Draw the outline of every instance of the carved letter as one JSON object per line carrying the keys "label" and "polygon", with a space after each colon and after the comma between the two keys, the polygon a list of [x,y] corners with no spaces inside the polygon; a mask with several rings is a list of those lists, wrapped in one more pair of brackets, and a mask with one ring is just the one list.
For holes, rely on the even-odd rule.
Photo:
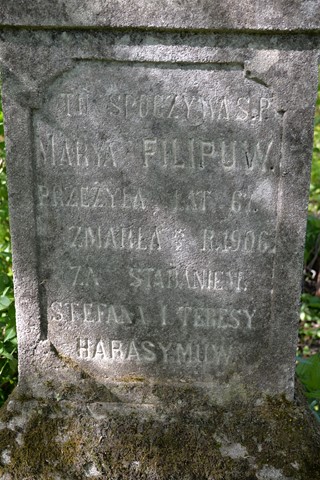
{"label": "carved letter", "polygon": [[142,349],[145,353],[144,360],[147,361],[151,362],[156,361],[156,355],[153,349],[155,349],[155,345],[151,342],[149,341],[142,341],[141,346]]}
{"label": "carved letter", "polygon": [[48,187],[42,185],[38,185],[38,197],[40,206],[42,206],[47,204],[50,202],[46,203],[44,200],[49,198],[49,191]]}
{"label": "carved letter", "polygon": [[54,321],[58,321],[63,320],[63,315],[61,311],[62,307],[62,303],[60,302],[54,302],[51,304],[51,308],[52,314],[53,314],[51,319]]}
{"label": "carved letter", "polygon": [[155,250],[161,250],[160,237],[159,232],[156,227],[155,230],[152,236],[150,244],[150,251]]}
{"label": "carved letter", "polygon": [[214,154],[214,142],[206,142],[200,141],[201,149],[201,155],[200,168],[205,168],[205,159],[213,158]]}
{"label": "carved letter", "polygon": [[122,344],[120,341],[116,340],[112,340],[111,343],[111,355],[112,359],[121,359],[122,356],[122,352],[121,347],[122,349]]}
{"label": "carved letter", "polygon": [[192,348],[190,343],[186,344],[186,345],[185,349],[182,345],[183,344],[178,343],[176,348],[177,358],[177,363],[191,363],[192,361]]}
{"label": "carved letter", "polygon": [[183,100],[186,105],[187,109],[187,119],[191,118],[190,117],[190,109],[192,104],[194,100],[194,97],[192,97],[190,102],[188,102],[187,98],[183,97]]}
{"label": "carved letter", "polygon": [[134,360],[138,361],[140,360],[140,356],[134,341],[133,339],[129,344],[127,352],[126,359],[130,360]]}
{"label": "carved letter", "polygon": [[133,287],[137,288],[141,286],[142,282],[142,280],[140,277],[136,276],[136,272],[139,273],[140,271],[140,269],[130,268],[129,271],[129,278],[130,276],[133,280],[134,281],[130,283],[130,286]]}
{"label": "carved letter", "polygon": [[143,140],[144,154],[144,161],[143,166],[148,167],[149,167],[149,158],[151,158],[156,154],[157,148],[157,140],[155,139],[145,139]]}
{"label": "carved letter", "polygon": [[159,346],[163,354],[163,363],[168,363],[168,352],[170,349],[172,344],[171,343],[165,346],[160,343],[159,342]]}
{"label": "carved letter", "polygon": [[225,120],[229,120],[229,114],[227,102],[226,98],[223,98],[223,100],[221,102],[218,116],[218,120],[222,119]]}
{"label": "carved letter", "polygon": [[269,109],[270,105],[270,100],[262,97],[260,100],[259,104],[260,110],[259,121],[262,121],[263,117],[263,113],[264,111]]}
{"label": "carved letter", "polygon": [[256,311],[254,310],[251,315],[248,311],[249,310],[243,310],[243,313],[246,315],[247,319],[247,328],[250,329],[252,328],[252,323],[253,315],[254,317]]}
{"label": "carved letter", "polygon": [[94,350],[93,357],[93,358],[97,358],[104,359],[106,358],[106,354],[104,345],[101,339],[97,342],[97,343]]}
{"label": "carved letter", "polygon": [[89,343],[88,338],[84,338],[84,339],[79,338],[78,340],[77,338],[77,353],[78,357],[83,358],[88,358],[89,356]]}
{"label": "carved letter", "polygon": [[[203,238],[202,251],[212,251],[213,249],[213,241],[215,234],[213,230],[204,229],[203,232]],[[209,246],[208,244],[209,242]]]}
{"label": "carved letter", "polygon": [[249,118],[249,110],[245,109],[242,105],[244,105],[244,107],[247,103],[249,109],[250,102],[250,98],[240,97],[237,102],[237,108],[238,106],[242,113],[242,115],[238,113],[236,117],[237,120],[245,121],[246,120]]}

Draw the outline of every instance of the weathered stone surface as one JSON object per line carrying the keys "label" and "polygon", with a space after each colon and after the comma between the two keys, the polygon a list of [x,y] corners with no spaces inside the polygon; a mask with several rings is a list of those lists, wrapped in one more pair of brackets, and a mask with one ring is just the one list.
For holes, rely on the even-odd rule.
{"label": "weathered stone surface", "polygon": [[173,395],[172,390],[162,390],[162,402],[157,405],[130,405],[125,408],[123,404],[97,401],[97,385],[92,384],[91,401],[66,399],[63,394],[55,399],[35,399],[21,396],[17,390],[0,414],[0,479],[5,480],[20,480],[35,479],[40,480],[117,479],[147,480],[299,480],[318,479],[320,466],[319,451],[320,445],[319,430],[303,403],[298,406],[278,398],[270,399],[249,409],[239,403],[234,405],[232,410],[217,406],[208,408],[195,397],[191,402],[186,388]]}
{"label": "weathered stone surface", "polygon": [[317,59],[312,38],[306,44],[306,52],[295,49],[300,37],[289,39],[222,35],[191,37],[165,34],[21,32],[7,30],[0,48],[3,68],[4,111],[6,116],[8,164],[20,354],[20,381],[36,391],[47,382],[77,382],[77,370],[99,379],[118,399],[141,402],[146,396],[155,402],[153,383],[202,386],[215,403],[256,397],[266,393],[284,393],[292,397],[295,347],[314,105],[317,79]]}
{"label": "weathered stone surface", "polygon": [[111,2],[104,0],[91,0],[89,4],[86,0],[58,0],[54,1],[34,0],[26,5],[25,0],[0,0],[0,23],[5,25],[59,27],[134,27],[188,29],[228,30],[279,31],[320,31],[320,8],[318,0],[243,0],[239,3],[232,0],[200,0],[196,2],[192,0],[150,0],[146,2],[139,0],[130,1],[126,0],[118,0]]}
{"label": "weathered stone surface", "polygon": [[[40,245],[39,276],[44,279],[46,291],[48,338],[58,351],[96,374],[121,381],[122,376],[131,375],[153,380],[206,381],[228,375],[235,370],[253,373],[258,339],[269,335],[271,290],[276,239],[282,119],[267,87],[247,78],[241,65],[196,64],[177,67],[173,65],[83,61],[55,80],[46,92],[43,104],[34,117],[36,160],[36,193],[37,225]],[[264,271],[257,286],[257,277]]]}
{"label": "weathered stone surface", "polygon": [[[106,478],[110,479],[199,480],[316,480],[319,470],[319,436],[304,408],[284,399],[293,397],[293,376],[315,98],[317,88],[318,36],[305,34],[320,30],[319,2],[191,2],[150,2],[142,7],[135,2],[33,2],[27,5],[17,0],[0,7],[0,63],[2,72],[19,346],[20,384],[0,416],[0,476],[1,480]],[[235,30],[274,32],[269,35],[241,33],[234,35]]]}

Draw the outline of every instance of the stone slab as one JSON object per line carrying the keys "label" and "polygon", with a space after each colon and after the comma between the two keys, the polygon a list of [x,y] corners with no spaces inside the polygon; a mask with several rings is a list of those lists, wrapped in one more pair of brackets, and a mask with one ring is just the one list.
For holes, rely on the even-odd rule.
{"label": "stone slab", "polygon": [[283,392],[292,399],[296,339],[317,77],[317,54],[312,38],[215,35],[194,37],[171,34],[80,32],[31,32],[4,30],[0,47],[6,127],[16,298],[19,337],[20,381],[31,388],[35,395],[40,385],[78,381],[89,376],[98,380],[122,401],[157,403],[157,384],[202,389],[214,404]]}
{"label": "stone slab", "polygon": [[320,8],[318,0],[245,0],[240,3],[233,0],[200,0],[196,2],[192,0],[151,0],[147,2],[120,0],[109,2],[105,0],[93,0],[89,3],[84,0],[58,0],[54,1],[34,0],[28,4],[23,0],[0,0],[0,24],[8,26],[50,27],[58,28],[73,27],[140,27],[164,29],[195,30],[203,29],[213,31],[238,30],[249,31],[320,31]]}
{"label": "stone slab", "polygon": [[[214,407],[205,410],[195,399],[191,403],[183,391],[172,406],[164,394],[162,405],[125,406],[120,403],[104,403],[93,400],[97,390],[91,390],[91,398],[86,401],[71,401],[64,398],[35,400],[19,396],[18,388],[0,414],[0,480],[28,479],[47,480],[107,479],[129,478],[133,480],[212,480],[300,480],[317,479],[320,467],[319,448],[320,444],[319,429],[303,401],[298,405],[277,399],[271,399],[249,409],[240,402],[234,405],[231,413],[228,408]],[[180,448],[185,444],[189,448]]]}
{"label": "stone slab", "polygon": [[277,231],[277,208],[282,117],[272,105],[272,98],[267,87],[245,77],[242,65],[190,64],[179,66],[163,63],[80,61],[71,71],[60,76],[49,87],[42,106],[33,118],[36,158],[36,216],[40,247],[39,258],[39,274],[45,283],[46,295],[48,338],[59,352],[90,368],[92,373],[117,379],[130,374],[142,378],[207,381],[213,376],[223,376],[237,364],[252,368],[256,351],[256,337],[269,336],[272,275]]}

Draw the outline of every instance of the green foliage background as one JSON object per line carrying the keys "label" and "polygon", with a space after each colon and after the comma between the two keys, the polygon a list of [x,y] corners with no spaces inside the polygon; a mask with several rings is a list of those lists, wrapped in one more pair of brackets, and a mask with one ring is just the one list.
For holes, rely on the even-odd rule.
{"label": "green foliage background", "polygon": [[[4,141],[3,118],[2,108],[0,108],[0,405],[3,403],[17,382],[17,341],[16,334],[12,271],[11,254],[9,230],[8,205],[6,182],[5,149]],[[0,97],[0,105],[1,107],[1,95]]]}
{"label": "green foliage background", "polygon": [[317,280],[320,270],[320,89],[319,87],[316,109],[315,119],[314,142],[310,191],[309,211],[307,225],[306,243],[304,256],[305,266],[305,280],[304,291],[302,295],[301,318],[299,335],[300,333],[299,353],[303,355],[309,355],[320,350],[320,296],[316,296],[317,290]]}
{"label": "green foliage background", "polygon": [[[319,87],[316,111],[314,145],[310,192],[310,198],[305,251],[305,280],[301,306],[299,336],[299,343],[297,355],[297,374],[304,386],[307,399],[314,413],[320,421],[320,285],[317,285],[317,279],[320,283],[320,89]],[[3,118],[1,103],[1,93],[0,96],[0,406],[1,406],[17,382],[17,344],[15,318],[10,239],[9,232],[8,201],[6,184],[5,148],[4,141]]]}
{"label": "green foliage background", "polygon": [[304,287],[302,295],[300,318],[299,341],[296,372],[305,388],[305,394],[308,400],[310,407],[320,422],[320,75],[315,117],[314,143],[311,175],[310,196],[308,211],[307,229],[305,250],[304,257],[305,268],[304,275]]}

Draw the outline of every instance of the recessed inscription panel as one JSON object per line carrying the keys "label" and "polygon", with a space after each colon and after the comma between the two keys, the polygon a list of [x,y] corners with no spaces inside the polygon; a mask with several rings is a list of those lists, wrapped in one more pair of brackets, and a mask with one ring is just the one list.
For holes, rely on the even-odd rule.
{"label": "recessed inscription panel", "polygon": [[78,63],[74,69],[55,80],[46,93],[43,107],[34,114],[37,230],[40,248],[39,273],[43,287],[42,302],[48,337],[58,351],[105,377],[116,378],[132,373],[155,378],[178,380],[192,378],[203,382],[231,372],[245,375],[263,361],[270,336],[273,270],[276,242],[281,133],[281,115],[274,109],[273,91],[259,82],[247,78],[241,65],[178,65],[87,61]]}

